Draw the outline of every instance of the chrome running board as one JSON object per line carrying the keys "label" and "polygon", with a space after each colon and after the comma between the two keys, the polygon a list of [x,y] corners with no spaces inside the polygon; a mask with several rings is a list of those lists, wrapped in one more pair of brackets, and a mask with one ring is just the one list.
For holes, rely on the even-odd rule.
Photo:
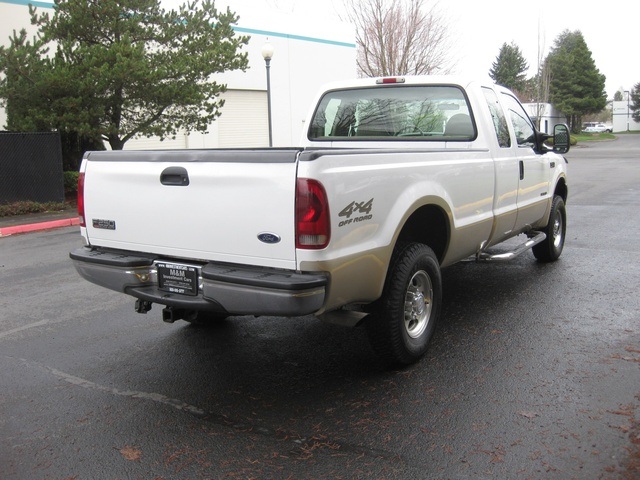
{"label": "chrome running board", "polygon": [[526,242],[518,246],[513,250],[508,252],[496,254],[491,254],[481,251],[476,254],[475,259],[476,262],[506,262],[511,260],[545,240],[547,237],[545,233],[536,231],[533,231],[528,234],[532,235]]}

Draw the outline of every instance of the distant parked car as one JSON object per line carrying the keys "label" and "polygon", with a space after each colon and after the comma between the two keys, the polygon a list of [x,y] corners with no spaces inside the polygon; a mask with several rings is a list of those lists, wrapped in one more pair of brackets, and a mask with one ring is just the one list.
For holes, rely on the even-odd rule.
{"label": "distant parked car", "polygon": [[612,132],[612,127],[604,124],[590,124],[584,128],[583,132],[588,133],[601,133],[605,132],[610,133]]}

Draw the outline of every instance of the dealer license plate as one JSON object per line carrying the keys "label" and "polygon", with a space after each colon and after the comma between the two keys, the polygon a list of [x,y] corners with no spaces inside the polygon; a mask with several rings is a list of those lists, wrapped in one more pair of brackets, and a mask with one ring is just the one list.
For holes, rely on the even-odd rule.
{"label": "dealer license plate", "polygon": [[198,289],[199,268],[194,266],[162,262],[155,262],[156,266],[159,288],[161,290],[179,294],[190,295],[197,295]]}

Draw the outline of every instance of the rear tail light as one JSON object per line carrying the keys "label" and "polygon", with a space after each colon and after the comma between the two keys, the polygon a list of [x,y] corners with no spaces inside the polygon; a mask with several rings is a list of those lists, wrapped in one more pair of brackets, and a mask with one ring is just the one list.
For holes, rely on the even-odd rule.
{"label": "rear tail light", "polygon": [[326,247],[330,240],[330,219],[328,202],[326,192],[321,183],[315,180],[301,178],[297,180],[296,205],[296,247],[302,249],[321,249]]}
{"label": "rear tail light", "polygon": [[82,227],[86,227],[84,205],[84,187],[85,173],[81,172],[78,177],[77,196],[77,206],[80,225]]}

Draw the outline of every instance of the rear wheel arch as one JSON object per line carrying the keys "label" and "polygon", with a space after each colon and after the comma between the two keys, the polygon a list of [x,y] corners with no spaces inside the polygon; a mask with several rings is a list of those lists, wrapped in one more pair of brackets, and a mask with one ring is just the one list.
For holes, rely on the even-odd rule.
{"label": "rear wheel arch", "polygon": [[[443,207],[434,202],[421,204],[408,213],[400,225],[386,252],[388,256],[381,259],[386,265],[386,270],[379,286],[378,296],[382,295],[384,286],[392,266],[394,254],[406,244],[421,244],[429,247],[433,252],[440,265],[448,249],[451,230],[449,216]],[[380,300],[379,296],[378,299],[364,307],[364,311],[371,312],[376,308]]]}
{"label": "rear wheel arch", "polygon": [[428,204],[419,207],[408,216],[401,229],[396,239],[395,244],[408,243],[419,243],[429,246],[433,251],[440,262],[442,262],[448,247],[450,235],[450,226],[449,217],[446,213],[440,206],[433,204]]}

